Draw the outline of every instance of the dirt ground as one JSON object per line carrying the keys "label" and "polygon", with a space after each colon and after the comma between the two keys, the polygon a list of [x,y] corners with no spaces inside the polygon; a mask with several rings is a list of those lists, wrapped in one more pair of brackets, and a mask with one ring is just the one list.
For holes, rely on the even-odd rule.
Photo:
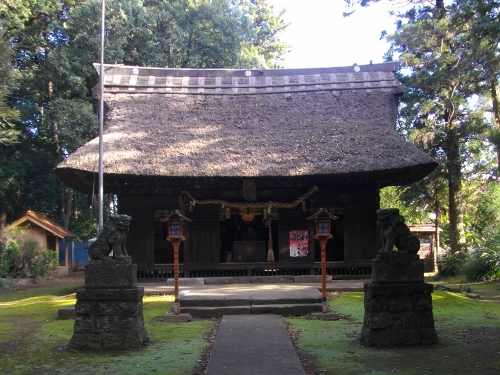
{"label": "dirt ground", "polygon": [[388,349],[374,348],[369,350],[380,354],[360,359],[366,368],[376,372],[403,372],[407,374],[435,373],[440,374],[457,374],[498,375],[500,371],[500,329],[488,327],[454,330],[447,331],[438,329],[437,333],[440,341],[438,345],[428,347],[396,348]]}
{"label": "dirt ground", "polygon": [[2,286],[0,289],[0,293],[13,290],[24,290],[32,288],[37,288],[54,286],[61,285],[75,285],[79,284],[84,285],[84,271],[80,272],[73,272],[66,275],[48,275],[44,277],[37,278],[36,280],[30,279],[0,279]]}

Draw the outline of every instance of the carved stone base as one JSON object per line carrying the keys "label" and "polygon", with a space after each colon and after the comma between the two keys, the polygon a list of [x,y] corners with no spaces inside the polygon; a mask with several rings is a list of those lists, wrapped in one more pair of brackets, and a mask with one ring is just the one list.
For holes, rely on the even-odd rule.
{"label": "carved stone base", "polygon": [[364,322],[361,334],[361,341],[367,346],[386,346],[429,345],[438,343],[438,338],[434,326],[434,321],[432,309],[432,297],[433,285],[424,283],[416,284],[384,284],[364,283],[365,295],[365,311]]}
{"label": "carved stone base", "polygon": [[105,259],[101,260],[92,260],[85,266],[85,288],[107,289],[122,288],[136,288],[137,284],[137,265],[132,263],[131,259],[122,260]]}
{"label": "carved stone base", "polygon": [[433,285],[424,283],[424,262],[415,254],[404,252],[379,253],[372,261],[372,283],[364,283],[365,297],[365,313],[363,326],[361,334],[361,341],[368,346],[395,346],[416,345],[420,344],[427,345],[439,343],[435,330],[432,306],[432,299]]}
{"label": "carved stone base", "polygon": [[145,289],[136,287],[136,266],[129,261],[97,260],[89,263],[86,267],[86,281],[85,288],[77,290],[77,302],[75,308],[75,319],[74,334],[68,345],[68,349],[83,350],[119,350],[140,348],[149,344],[149,338],[144,326],[143,307],[142,301]]}
{"label": "carved stone base", "polygon": [[417,254],[410,254],[402,252],[394,252],[389,254],[377,254],[376,258],[372,260],[372,281],[375,283],[386,283],[390,284],[401,283],[424,283],[424,261],[420,259]]}

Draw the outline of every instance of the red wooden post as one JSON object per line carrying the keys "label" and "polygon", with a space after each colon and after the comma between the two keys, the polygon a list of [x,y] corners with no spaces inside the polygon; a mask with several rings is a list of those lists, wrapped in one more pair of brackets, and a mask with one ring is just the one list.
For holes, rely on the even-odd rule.
{"label": "red wooden post", "polygon": [[180,309],[178,308],[179,304],[179,249],[180,241],[176,239],[177,240],[172,240],[172,243],[174,251],[174,271],[173,269],[174,275],[174,297],[175,295],[174,302],[174,314],[178,315],[180,313]]}
{"label": "red wooden post", "polygon": [[175,295],[174,303],[172,309],[174,315],[180,315],[179,290],[179,243],[185,240],[184,233],[184,222],[190,222],[190,219],[180,214],[179,211],[176,211],[169,216],[160,220],[168,223],[168,232],[169,234],[167,238],[168,241],[172,242],[174,253],[174,297]]}
{"label": "red wooden post", "polygon": [[322,313],[328,313],[328,307],[326,291],[326,244],[328,239],[332,238],[331,231],[331,220],[335,220],[339,218],[338,217],[329,213],[327,210],[322,208],[314,215],[306,219],[315,221],[315,239],[319,240],[321,249],[321,263],[322,285]]}
{"label": "red wooden post", "polygon": [[322,312],[324,313],[328,312],[327,296],[326,291],[326,245],[328,238],[320,238],[321,254],[321,263],[322,285]]}

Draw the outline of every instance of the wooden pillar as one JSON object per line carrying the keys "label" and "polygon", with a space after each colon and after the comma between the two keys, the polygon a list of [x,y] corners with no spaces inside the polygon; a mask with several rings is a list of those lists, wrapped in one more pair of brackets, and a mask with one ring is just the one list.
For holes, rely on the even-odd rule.
{"label": "wooden pillar", "polygon": [[65,253],[64,266],[67,267],[68,267],[68,238],[66,237],[64,238],[65,246]]}

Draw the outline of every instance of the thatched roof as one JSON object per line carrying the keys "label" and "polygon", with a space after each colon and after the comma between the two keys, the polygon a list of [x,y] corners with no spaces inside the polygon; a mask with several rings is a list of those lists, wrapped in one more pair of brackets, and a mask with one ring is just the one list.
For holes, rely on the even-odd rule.
{"label": "thatched roof", "polygon": [[[106,127],[104,134],[104,172],[108,179],[117,176],[184,177],[296,177],[317,175],[336,176],[380,172],[385,174],[385,184],[403,182],[401,176],[390,182],[388,175],[406,174],[405,183],[416,181],[430,172],[437,165],[429,156],[404,140],[395,131],[397,97],[403,90],[394,75],[396,63],[335,68],[306,69],[236,70],[139,68],[122,66],[106,66],[105,101],[107,106]],[[78,188],[80,179],[98,171],[98,139],[94,139],[79,149],[57,167],[56,173],[69,185]]]}

